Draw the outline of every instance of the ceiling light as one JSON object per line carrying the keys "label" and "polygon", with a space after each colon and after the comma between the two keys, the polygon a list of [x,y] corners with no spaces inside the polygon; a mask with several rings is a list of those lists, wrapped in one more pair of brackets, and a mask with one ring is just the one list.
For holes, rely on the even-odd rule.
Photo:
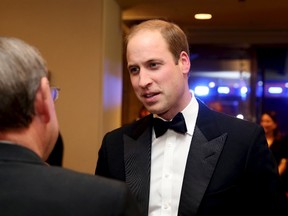
{"label": "ceiling light", "polygon": [[207,13],[197,13],[199,14],[195,14],[194,17],[195,19],[204,20],[208,20],[212,18],[212,15]]}

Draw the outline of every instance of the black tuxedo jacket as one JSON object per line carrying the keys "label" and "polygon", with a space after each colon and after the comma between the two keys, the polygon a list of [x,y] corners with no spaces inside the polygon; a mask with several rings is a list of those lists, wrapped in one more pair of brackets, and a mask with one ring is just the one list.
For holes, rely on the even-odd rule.
{"label": "black tuxedo jacket", "polygon": [[0,142],[0,215],[3,216],[105,216],[131,216],[140,215],[136,208],[135,210],[136,202],[131,197],[124,183],[101,177],[87,174],[83,174],[70,170],[58,167],[49,166],[44,162],[32,151],[18,145],[3,143]]}
{"label": "black tuxedo jacket", "polygon": [[[178,216],[211,215],[261,215],[285,215],[284,210],[285,197],[280,184],[276,164],[267,145],[263,129],[259,125],[210,110],[210,109],[199,101],[199,111],[186,165],[178,212]],[[143,214],[148,215],[150,179],[151,152],[152,120],[154,116],[150,115],[131,124],[124,126],[106,134],[103,139],[102,145],[99,151],[99,156],[95,173],[111,178],[125,181],[136,198]]]}

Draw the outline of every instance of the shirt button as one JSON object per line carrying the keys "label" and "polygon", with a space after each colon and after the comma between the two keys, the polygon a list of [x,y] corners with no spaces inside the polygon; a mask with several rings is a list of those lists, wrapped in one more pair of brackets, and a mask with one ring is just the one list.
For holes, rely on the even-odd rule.
{"label": "shirt button", "polygon": [[163,205],[164,210],[169,210],[170,208],[170,204],[171,203],[168,202],[164,203],[164,207]]}

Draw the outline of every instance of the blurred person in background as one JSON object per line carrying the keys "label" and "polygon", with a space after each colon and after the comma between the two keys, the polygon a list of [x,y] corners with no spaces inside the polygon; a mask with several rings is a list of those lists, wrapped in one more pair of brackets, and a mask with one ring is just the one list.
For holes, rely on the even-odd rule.
{"label": "blurred person in background", "polygon": [[262,113],[260,120],[260,124],[264,129],[268,145],[272,152],[276,160],[278,166],[278,170],[284,185],[287,196],[288,194],[288,177],[287,179],[288,173],[288,144],[286,139],[284,139],[283,134],[280,130],[279,127],[278,123],[279,121],[277,113],[274,111],[266,111]]}

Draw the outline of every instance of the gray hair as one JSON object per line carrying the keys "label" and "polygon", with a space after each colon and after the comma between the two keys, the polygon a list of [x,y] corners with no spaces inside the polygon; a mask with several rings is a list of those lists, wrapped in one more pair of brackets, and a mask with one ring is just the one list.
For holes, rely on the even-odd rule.
{"label": "gray hair", "polygon": [[28,127],[31,122],[34,115],[35,115],[34,104],[35,96],[40,84],[42,77],[47,77],[46,63],[37,49],[31,46],[23,41],[16,38],[6,37],[0,37],[0,131],[18,128]]}

